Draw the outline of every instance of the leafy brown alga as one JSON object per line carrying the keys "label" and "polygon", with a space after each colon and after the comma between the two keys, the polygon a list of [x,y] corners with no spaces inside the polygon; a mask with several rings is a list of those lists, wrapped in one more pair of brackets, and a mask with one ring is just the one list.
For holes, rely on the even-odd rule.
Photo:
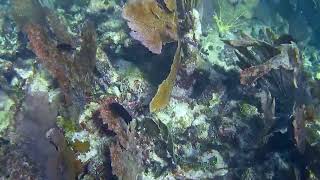
{"label": "leafy brown alga", "polygon": [[156,95],[153,98],[150,104],[150,108],[149,108],[151,112],[155,112],[166,107],[170,100],[171,95],[173,88],[175,84],[176,78],[181,61],[181,47],[180,42],[178,42],[178,46],[173,60],[173,64],[171,65],[171,69],[169,74],[165,80],[159,85]]}

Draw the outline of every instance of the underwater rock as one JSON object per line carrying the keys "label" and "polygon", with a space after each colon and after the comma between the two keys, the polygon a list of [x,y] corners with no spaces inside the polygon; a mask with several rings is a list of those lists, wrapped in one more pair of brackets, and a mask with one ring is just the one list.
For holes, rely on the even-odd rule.
{"label": "underwater rock", "polygon": [[[48,102],[48,95],[44,93],[37,93],[39,94],[27,95],[23,110],[17,114],[17,118],[15,124],[15,132],[18,136],[11,140],[17,142],[19,149],[23,151],[25,154],[34,164],[33,166],[39,171],[42,178],[49,179],[68,179],[72,176],[75,177],[75,171],[73,168],[69,168],[70,159],[67,160],[66,158],[72,158],[71,154],[64,156],[60,153],[65,153],[64,149],[58,149],[59,151],[54,146],[50,144],[46,137],[46,131],[54,126],[57,113],[56,107]],[[62,169],[59,167],[66,167]],[[34,131],[30,131],[31,128]],[[66,148],[65,146],[62,148]]]}
{"label": "underwater rock", "polygon": [[0,57],[4,57],[9,58],[16,55],[21,47],[22,45],[20,39],[18,35],[18,29],[12,20],[12,18],[10,15],[10,11],[11,7],[9,2],[2,2],[0,6]]}
{"label": "underwater rock", "polygon": [[5,135],[5,131],[12,125],[14,118],[15,113],[14,111],[16,103],[2,91],[0,91],[0,128],[0,137],[2,137]]}
{"label": "underwater rock", "polygon": [[25,153],[25,152],[20,149],[15,145],[10,143],[6,145],[2,144],[0,146],[0,163],[6,168],[1,168],[0,173],[0,178],[3,179],[41,179],[42,177],[39,171],[34,163]]}
{"label": "underwater rock", "polygon": [[89,2],[88,9],[87,11],[91,13],[108,12],[109,10],[113,8],[117,5],[116,1],[112,0],[90,0]]}
{"label": "underwater rock", "polygon": [[219,66],[217,67],[221,68],[226,71],[229,71],[237,68],[236,66],[235,59],[228,58],[227,51],[227,49],[225,52],[225,46],[223,42],[219,37],[219,33],[213,30],[213,29],[209,29],[211,30],[208,30],[206,35],[201,37],[201,49],[200,49],[202,57],[214,66]]}

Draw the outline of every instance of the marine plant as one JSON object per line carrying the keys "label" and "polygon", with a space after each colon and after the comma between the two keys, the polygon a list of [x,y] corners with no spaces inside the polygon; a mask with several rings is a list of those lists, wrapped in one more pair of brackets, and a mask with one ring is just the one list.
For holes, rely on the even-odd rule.
{"label": "marine plant", "polygon": [[160,5],[157,1],[151,0],[139,0],[135,1],[129,2],[123,7],[123,18],[126,19],[131,30],[130,35],[135,39],[139,41],[152,52],[157,54],[161,54],[162,45],[177,40],[177,28],[175,6],[175,0],[166,0],[164,5]]}
{"label": "marine plant", "polygon": [[[234,30],[240,26],[242,25],[239,23],[239,19],[245,14],[243,13],[232,19],[230,19],[226,18],[224,14],[222,14],[222,11],[224,11],[223,7],[221,6],[221,2],[222,1],[218,0],[218,13],[216,13],[213,15],[213,19],[215,22],[217,26],[219,33],[223,35]],[[228,2],[223,2],[226,3]]]}
{"label": "marine plant", "polygon": [[[127,20],[129,28],[132,30],[130,34],[133,38],[139,41],[153,53],[160,54],[162,47],[165,43],[178,40],[177,21],[176,4],[176,0],[165,0],[163,5],[154,0],[138,0],[136,1],[128,2],[123,9],[123,18]],[[168,104],[175,81],[178,67],[180,62],[180,46],[178,46],[177,50],[171,70],[167,78],[160,84],[157,92],[150,104],[150,111],[153,112],[159,110],[163,108]]]}
{"label": "marine plant", "polygon": [[150,104],[150,111],[153,112],[154,112],[163,108],[168,104],[170,99],[171,93],[172,90],[176,79],[178,68],[181,62],[181,46],[179,42],[178,44],[177,51],[176,51],[171,69],[169,74],[165,80],[159,85],[158,90],[156,94],[152,100]]}
{"label": "marine plant", "polygon": [[[152,52],[156,54],[160,54],[163,45],[169,42],[178,41],[178,46],[175,53],[173,63],[171,66],[170,72],[166,79],[159,85],[156,95],[153,98],[150,104],[149,108],[152,113],[166,107],[169,102],[170,98],[175,82],[177,74],[181,61],[181,54],[182,48],[180,42],[186,32],[187,32],[192,28],[190,20],[193,19],[183,12],[191,12],[192,8],[200,3],[200,0],[184,1],[186,0],[165,0],[161,3],[155,0],[136,0],[127,2],[123,9],[123,18],[127,20],[128,25],[131,30],[130,34],[135,39],[139,41]],[[179,13],[180,10],[183,13]]]}

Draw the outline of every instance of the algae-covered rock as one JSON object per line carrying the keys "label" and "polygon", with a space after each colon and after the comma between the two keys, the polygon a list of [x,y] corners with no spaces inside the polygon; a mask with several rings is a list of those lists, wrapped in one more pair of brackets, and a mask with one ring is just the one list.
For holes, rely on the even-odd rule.
{"label": "algae-covered rock", "polygon": [[312,46],[308,46],[304,48],[302,52],[303,59],[303,63],[304,71],[313,79],[318,79],[320,76],[320,54],[317,48]]}
{"label": "algae-covered rock", "polygon": [[36,74],[33,77],[29,87],[29,92],[35,93],[38,92],[49,92],[49,83],[51,82],[48,82],[48,78],[45,76],[45,72],[40,72]]}
{"label": "algae-covered rock", "polygon": [[103,11],[107,11],[116,6],[116,2],[113,0],[90,0],[89,6],[88,7],[88,11],[92,13],[97,13]]}
{"label": "algae-covered rock", "polygon": [[242,103],[240,106],[240,111],[241,115],[245,116],[246,117],[251,117],[255,116],[259,114],[258,111],[257,107],[254,106],[246,103]]}
{"label": "algae-covered rock", "polygon": [[220,68],[221,68],[226,71],[229,71],[233,69],[238,69],[236,65],[236,59],[233,59],[228,56],[228,52],[230,55],[230,50],[226,49],[225,51],[225,45],[223,41],[221,39],[218,32],[212,29],[208,29],[207,35],[201,37],[201,53],[205,60],[206,60],[211,64]]}
{"label": "algae-covered rock", "polygon": [[0,9],[0,56],[4,56],[8,57],[13,56],[18,52],[18,48],[20,47],[20,42],[18,38],[18,29],[14,23],[13,24],[12,18],[8,15],[10,15],[10,11],[9,13],[10,8],[7,2],[1,2]]}
{"label": "algae-covered rock", "polygon": [[169,105],[165,110],[155,113],[156,117],[170,128],[172,128],[172,131],[176,133],[176,132],[180,132],[193,125],[198,125],[204,123],[205,123],[206,116],[202,113],[206,111],[207,107],[195,103],[192,105],[189,104],[184,102],[180,102],[174,99],[172,99]]}
{"label": "algae-covered rock", "polygon": [[4,135],[5,129],[6,131],[13,122],[13,120],[15,112],[15,102],[7,96],[4,92],[0,91],[0,137],[2,137]]}

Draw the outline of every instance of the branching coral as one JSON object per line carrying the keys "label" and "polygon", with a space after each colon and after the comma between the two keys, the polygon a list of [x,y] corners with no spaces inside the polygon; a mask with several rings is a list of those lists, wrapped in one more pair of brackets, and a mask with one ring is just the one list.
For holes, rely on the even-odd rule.
{"label": "branching coral", "polygon": [[[76,96],[84,101],[86,95],[90,94],[92,92],[93,70],[95,66],[96,47],[96,36],[95,29],[92,23],[88,22],[85,23],[80,37],[81,41],[80,52],[75,51],[73,40],[75,38],[68,32],[68,28],[59,19],[54,13],[49,10],[44,14],[45,9],[41,9],[40,4],[33,4],[26,6],[28,9],[23,9],[19,3],[19,0],[15,0],[16,5],[14,11],[17,23],[20,24],[22,29],[28,36],[32,50],[38,58],[39,62],[46,67],[51,74],[56,78],[67,100],[72,96]],[[33,18],[35,14],[16,12],[19,11],[24,11],[36,9],[38,13],[36,14],[42,13],[44,16],[35,20]]]}
{"label": "branching coral", "polygon": [[[293,126],[293,135],[296,142],[296,146],[299,151],[303,153],[305,146],[305,126],[304,107],[311,102],[307,83],[304,79],[301,69],[302,65],[302,60],[297,45],[289,39],[290,40],[283,41],[283,37],[273,40],[271,45],[264,41],[255,40],[243,34],[243,40],[228,41],[224,41],[238,50],[234,51],[239,59],[239,67],[245,70],[240,71],[240,83],[244,85],[251,85],[252,89],[257,87],[263,91],[259,93],[257,97],[261,98],[261,107],[264,117],[263,128],[260,135],[268,138],[268,134],[274,125],[280,122],[275,117],[283,116],[283,114],[294,115]],[[280,45],[274,42],[281,42]]]}
{"label": "branching coral", "polygon": [[34,24],[29,24],[24,27],[25,31],[28,35],[31,47],[38,58],[41,64],[43,64],[59,82],[60,86],[65,93],[67,94],[69,93],[70,81],[65,72],[65,69],[62,63],[57,62],[56,60],[58,60],[62,62],[67,60],[67,57],[59,53],[58,49],[54,46],[54,42],[50,39],[45,31],[40,25]]}
{"label": "branching coral", "polygon": [[175,0],[166,0],[163,5],[154,0],[134,0],[126,4],[123,9],[123,18],[128,21],[128,25],[131,29],[131,36],[135,39],[139,41],[152,52],[157,54],[161,54],[162,45],[172,41],[177,40],[177,28],[175,8]]}
{"label": "branching coral", "polygon": [[306,125],[305,127],[306,122],[305,111],[306,109],[304,105],[303,106],[295,108],[295,118],[293,122],[294,132],[294,137],[296,145],[298,149],[301,153],[304,153],[306,146]]}
{"label": "branching coral", "polygon": [[269,72],[273,69],[278,69],[281,67],[287,67],[282,65],[282,62],[286,62],[289,63],[289,59],[288,55],[284,53],[285,54],[280,54],[272,58],[267,62],[264,64],[251,67],[241,71],[240,75],[241,79],[240,80],[241,84],[245,84],[246,85],[251,84]]}
{"label": "branching coral", "polygon": [[36,0],[12,0],[12,13],[15,20],[18,26],[19,24],[20,28],[23,28],[25,24],[26,25],[32,23],[43,24],[45,23],[45,19],[46,13],[41,7],[40,3]]}

